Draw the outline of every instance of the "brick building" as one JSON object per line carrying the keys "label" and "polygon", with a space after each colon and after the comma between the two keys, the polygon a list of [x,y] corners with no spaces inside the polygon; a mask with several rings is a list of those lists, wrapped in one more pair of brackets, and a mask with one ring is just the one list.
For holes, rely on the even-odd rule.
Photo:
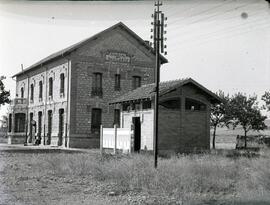
{"label": "brick building", "polygon": [[[159,132],[159,153],[169,154],[172,152],[190,152],[196,150],[205,150],[210,149],[210,107],[211,103],[220,103],[221,101],[219,97],[189,77],[189,79],[169,81],[160,83],[159,116],[159,122],[158,126]],[[121,104],[121,115],[118,122],[121,127],[125,128],[134,127],[134,140],[133,147],[134,151],[145,150],[153,150],[153,124],[154,92],[155,84],[147,84],[149,85],[144,85],[117,98],[110,103],[117,108]]]}
{"label": "brick building", "polygon": [[[120,111],[118,107],[113,108],[109,106],[108,102],[142,85],[154,82],[155,55],[154,50],[150,47],[148,43],[142,39],[121,22],[89,38],[49,56],[13,76],[16,77],[16,97],[12,102],[9,115],[9,127],[8,131],[9,143],[32,143],[40,141],[41,144],[58,146],[75,147],[97,147],[99,144],[99,128],[101,123],[107,127],[112,127],[114,123],[120,117]],[[162,63],[166,63],[168,61],[161,55]]]}

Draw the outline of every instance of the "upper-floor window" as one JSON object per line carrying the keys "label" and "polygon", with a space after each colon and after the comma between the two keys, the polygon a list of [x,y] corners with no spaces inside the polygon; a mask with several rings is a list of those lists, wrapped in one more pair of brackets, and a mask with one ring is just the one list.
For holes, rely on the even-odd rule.
{"label": "upper-floor window", "polygon": [[43,85],[42,81],[39,81],[39,99],[42,99],[43,95]]}
{"label": "upper-floor window", "polygon": [[60,94],[64,94],[65,80],[65,78],[64,73],[61,73],[60,76]]}
{"label": "upper-floor window", "polygon": [[53,79],[51,76],[49,79],[49,96],[51,96],[52,98],[53,94]]}
{"label": "upper-floor window", "polygon": [[25,88],[21,87],[21,98],[24,98],[24,89]]}
{"label": "upper-floor window", "polygon": [[93,74],[92,89],[92,96],[102,96],[103,92],[102,91],[102,73],[95,73]]}
{"label": "upper-floor window", "polygon": [[118,91],[121,89],[121,78],[120,74],[115,74],[115,90]]}
{"label": "upper-floor window", "polygon": [[34,84],[31,84],[30,89],[30,100],[33,101],[34,99]]}
{"label": "upper-floor window", "polygon": [[132,88],[135,89],[141,86],[141,77],[139,76],[133,76],[132,79]]}

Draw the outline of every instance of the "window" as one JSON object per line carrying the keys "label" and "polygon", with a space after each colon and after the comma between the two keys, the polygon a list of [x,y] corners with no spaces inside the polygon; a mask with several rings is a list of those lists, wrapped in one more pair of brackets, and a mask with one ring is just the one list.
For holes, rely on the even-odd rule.
{"label": "window", "polygon": [[135,89],[141,86],[141,77],[139,76],[133,76],[132,87],[134,89]]}
{"label": "window", "polygon": [[185,108],[186,110],[199,111],[206,111],[206,105],[204,103],[191,99],[187,98],[185,104]]}
{"label": "window", "polygon": [[29,116],[30,120],[29,121],[29,132],[30,138],[29,139],[29,143],[31,143],[33,138],[35,134],[32,132],[35,131],[33,119],[33,113],[31,112]]}
{"label": "window", "polygon": [[181,104],[180,99],[169,99],[171,100],[167,100],[159,103],[163,108],[169,109],[180,110]]}
{"label": "window", "polygon": [[42,111],[39,111],[38,114],[38,134],[41,134],[42,130]]}
{"label": "window", "polygon": [[149,100],[145,101],[143,101],[142,105],[143,109],[151,109],[151,101]]}
{"label": "window", "polygon": [[117,125],[119,128],[120,124],[120,110],[118,109],[114,109],[114,125]]}
{"label": "window", "polygon": [[16,113],[15,116],[15,132],[24,132],[25,130],[25,114],[23,113]]}
{"label": "window", "polygon": [[51,135],[52,129],[52,110],[48,110],[48,134]]}
{"label": "window", "polygon": [[130,104],[128,103],[124,103],[122,107],[123,111],[129,111],[130,109]]}
{"label": "window", "polygon": [[49,96],[52,97],[53,97],[53,79],[51,76],[49,79]]}
{"label": "window", "polygon": [[8,120],[9,124],[8,127],[8,131],[11,132],[12,130],[12,114],[9,114],[9,119]]}
{"label": "window", "polygon": [[94,73],[93,77],[92,92],[92,96],[99,96],[101,97],[103,93],[102,92],[102,73]]}
{"label": "window", "polygon": [[120,83],[121,78],[120,74],[115,74],[115,91],[120,91],[121,87],[121,81]]}
{"label": "window", "polygon": [[99,132],[101,123],[101,115],[102,111],[101,109],[93,108],[92,111],[91,126],[92,133],[93,132]]}
{"label": "window", "polygon": [[21,87],[21,98],[24,98],[24,89],[25,88]]}
{"label": "window", "polygon": [[59,133],[61,137],[63,136],[64,132],[64,109],[59,109]]}
{"label": "window", "polygon": [[64,94],[65,79],[64,73],[61,73],[60,76],[60,94]]}
{"label": "window", "polygon": [[39,99],[42,99],[43,95],[43,85],[42,81],[39,81]]}
{"label": "window", "polygon": [[34,86],[35,85],[31,84],[30,89],[30,100],[33,101],[34,99]]}

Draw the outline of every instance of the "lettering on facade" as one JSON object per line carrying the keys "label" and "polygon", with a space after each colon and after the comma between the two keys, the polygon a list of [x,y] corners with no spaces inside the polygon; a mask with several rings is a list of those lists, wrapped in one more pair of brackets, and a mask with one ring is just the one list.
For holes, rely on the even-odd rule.
{"label": "lettering on facade", "polygon": [[114,52],[109,52],[109,53],[105,55],[106,62],[107,61],[111,61],[125,63],[130,63],[130,58],[126,53]]}

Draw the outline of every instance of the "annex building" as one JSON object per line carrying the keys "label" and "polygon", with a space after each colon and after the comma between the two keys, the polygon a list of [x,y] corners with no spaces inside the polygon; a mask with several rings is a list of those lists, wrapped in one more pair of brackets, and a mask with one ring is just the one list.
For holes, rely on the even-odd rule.
{"label": "annex building", "polygon": [[[210,149],[210,108],[211,104],[220,103],[221,99],[215,94],[191,78],[162,82],[160,84],[159,100],[158,141],[159,153],[161,154],[184,153],[201,151]],[[132,127],[134,131],[131,142],[133,142],[130,149],[134,151],[147,150],[153,150],[154,138],[153,134],[154,128],[153,120],[154,118],[154,97],[155,83],[144,85],[119,97],[111,101],[112,106],[118,107],[120,104],[121,114],[120,128],[128,128]]]}
{"label": "annex building", "polygon": [[[99,131],[101,123],[105,127],[111,127],[115,124],[120,124],[120,105],[110,106],[109,102],[143,85],[154,82],[155,54],[153,48],[121,22],[89,38],[67,48],[53,54],[43,59],[13,76],[16,77],[16,97],[12,102],[9,113],[8,140],[10,144],[17,143],[26,143],[30,144],[35,143],[46,145],[71,147],[90,148],[99,146]],[[161,56],[161,63],[167,63],[167,60]]]}

